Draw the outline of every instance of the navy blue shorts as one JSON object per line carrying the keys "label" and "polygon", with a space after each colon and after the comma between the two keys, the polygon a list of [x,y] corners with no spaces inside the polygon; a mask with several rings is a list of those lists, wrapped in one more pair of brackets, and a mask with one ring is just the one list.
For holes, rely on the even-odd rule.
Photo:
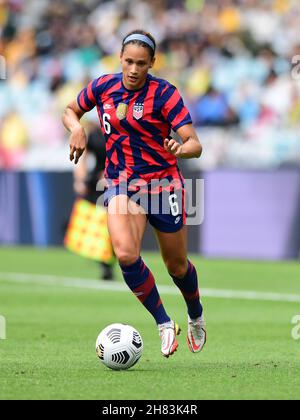
{"label": "navy blue shorts", "polygon": [[163,190],[161,189],[156,192],[150,192],[144,189],[129,191],[126,186],[118,185],[107,188],[104,193],[104,205],[107,207],[112,198],[119,195],[126,195],[137,204],[143,208],[151,225],[160,232],[173,233],[179,231],[186,223],[186,214],[184,202],[185,192],[184,187],[179,189]]}

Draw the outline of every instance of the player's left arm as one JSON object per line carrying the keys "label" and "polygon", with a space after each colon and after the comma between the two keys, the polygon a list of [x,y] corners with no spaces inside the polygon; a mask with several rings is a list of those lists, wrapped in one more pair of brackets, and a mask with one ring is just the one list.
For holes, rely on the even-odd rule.
{"label": "player's left arm", "polygon": [[167,151],[173,155],[178,158],[188,159],[193,158],[199,158],[202,153],[202,146],[199,139],[195,129],[192,124],[186,124],[178,128],[177,132],[182,140],[182,145],[174,139],[165,139],[164,143],[164,147]]}

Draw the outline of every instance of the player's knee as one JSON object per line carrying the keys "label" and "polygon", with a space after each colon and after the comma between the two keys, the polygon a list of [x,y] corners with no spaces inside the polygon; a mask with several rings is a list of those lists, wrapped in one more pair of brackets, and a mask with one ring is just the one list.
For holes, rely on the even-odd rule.
{"label": "player's knee", "polygon": [[182,260],[175,260],[177,259],[173,260],[166,261],[166,266],[168,271],[171,276],[178,278],[182,278],[186,275],[188,267],[188,265],[186,259]]}
{"label": "player's knee", "polygon": [[137,252],[129,250],[120,250],[116,252],[115,253],[117,258],[120,265],[128,266],[133,264],[138,260],[139,256]]}
{"label": "player's knee", "polygon": [[118,239],[113,242],[113,246],[116,257],[120,265],[130,265],[137,261],[139,257],[140,253],[138,247],[133,240],[131,241]]}

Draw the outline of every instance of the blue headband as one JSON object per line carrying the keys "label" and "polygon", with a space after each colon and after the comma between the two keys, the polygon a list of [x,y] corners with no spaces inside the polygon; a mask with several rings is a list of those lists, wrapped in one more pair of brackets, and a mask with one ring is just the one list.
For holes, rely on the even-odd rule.
{"label": "blue headband", "polygon": [[146,36],[141,34],[133,34],[131,35],[130,35],[124,40],[123,45],[124,45],[131,41],[141,41],[145,43],[149,46],[150,46],[153,51],[155,50],[155,46],[154,44],[149,37]]}

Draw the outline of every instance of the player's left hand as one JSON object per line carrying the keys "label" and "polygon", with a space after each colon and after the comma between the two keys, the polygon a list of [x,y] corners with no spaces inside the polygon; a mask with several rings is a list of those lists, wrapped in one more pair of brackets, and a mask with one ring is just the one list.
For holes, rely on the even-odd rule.
{"label": "player's left hand", "polygon": [[165,139],[164,142],[164,149],[173,155],[178,158],[181,156],[182,150],[182,144],[178,143],[176,140],[172,139]]}

